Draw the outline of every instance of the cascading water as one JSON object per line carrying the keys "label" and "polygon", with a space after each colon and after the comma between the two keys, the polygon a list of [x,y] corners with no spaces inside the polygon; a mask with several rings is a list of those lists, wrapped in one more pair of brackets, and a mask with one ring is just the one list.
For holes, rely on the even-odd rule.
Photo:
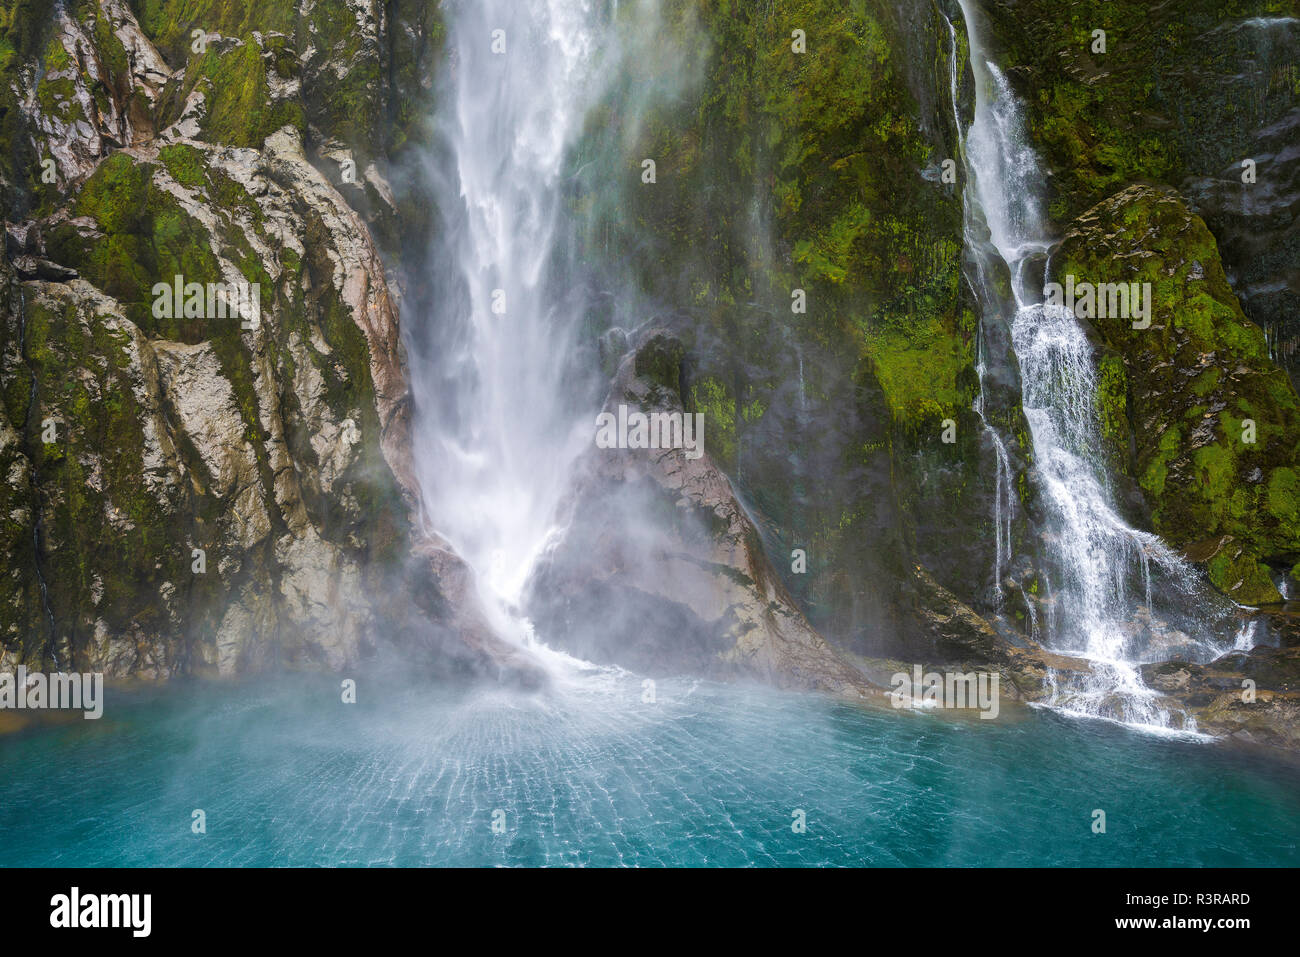
{"label": "cascading water", "polygon": [[[1050,597],[1042,639],[1049,648],[1089,660],[1090,675],[1052,675],[1052,704],[1066,711],[1118,719],[1137,725],[1162,728],[1180,725],[1140,679],[1138,664],[1164,657],[1175,644],[1179,655],[1206,659],[1231,648],[1232,641],[1217,641],[1203,624],[1217,602],[1200,586],[1191,568],[1153,535],[1130,527],[1120,516],[1105,468],[1095,405],[1097,375],[1087,334],[1069,309],[1046,305],[1041,292],[1052,239],[1041,205],[1042,168],[1026,134],[1019,106],[1003,74],[987,55],[970,0],[961,0],[976,86],[975,116],[965,140],[967,244],[975,248],[972,279],[985,308],[998,308],[1009,325],[1012,351],[1019,364],[1023,411],[1029,426],[1035,460],[1034,478],[1045,515],[1043,568]],[[1163,625],[1191,609],[1188,634]],[[1000,294],[993,270],[1006,263],[1010,289]],[[1000,530],[996,559],[999,575],[1005,560]],[[1006,451],[998,440],[1000,470]],[[958,102],[954,69],[953,98]]]}
{"label": "cascading water", "polygon": [[414,458],[422,489],[425,521],[475,569],[484,606],[494,626],[507,640],[528,641],[528,625],[513,612],[532,564],[545,543],[573,460],[590,441],[593,416],[574,335],[586,310],[586,283],[575,255],[566,207],[566,162],[590,106],[603,92],[604,62],[614,44],[600,34],[606,27],[603,5],[563,0],[485,0],[457,3],[449,9],[447,42],[454,67],[439,115],[443,149],[431,172],[445,226],[433,270],[441,298],[427,324],[407,338],[415,399]]}
{"label": "cascading water", "polygon": [[[1015,509],[1010,461],[1004,440],[988,419],[984,384],[989,373],[985,337],[978,336],[977,372],[981,385],[980,394],[976,397],[974,410],[979,416],[994,451],[996,463],[996,478],[994,504],[995,555],[993,585],[995,603],[1001,603],[1004,577],[1011,554],[1011,525]],[[966,152],[966,138],[959,105],[959,51],[956,27],[945,17],[950,39],[950,96],[959,152],[966,167],[969,181],[970,174]],[[977,256],[988,254],[975,235],[976,224],[982,221],[971,190],[962,192],[966,247]],[[991,288],[979,289],[981,302],[991,303],[997,300]],[[985,263],[974,272],[981,281],[992,272],[989,264]]]}

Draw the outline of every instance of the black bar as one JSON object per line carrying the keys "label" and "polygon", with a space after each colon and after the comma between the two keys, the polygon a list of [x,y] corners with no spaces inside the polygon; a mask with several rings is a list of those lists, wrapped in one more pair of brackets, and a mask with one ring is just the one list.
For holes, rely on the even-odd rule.
{"label": "black bar", "polygon": [[[295,943],[375,945],[411,934],[439,948],[480,936],[495,949],[512,934],[549,948],[658,942],[675,949],[689,933],[693,950],[708,940],[775,942],[779,933],[812,943],[841,937],[873,949],[956,942],[1015,945],[1037,940],[1048,946],[1098,939],[1184,942],[1193,935],[1224,945],[1275,940],[1294,926],[1295,871],[1156,869],[1090,870],[790,870],[682,871],[480,870],[217,869],[161,870],[50,869],[0,872],[8,940],[33,935],[135,943],[246,943],[291,937]],[[51,927],[55,895],[69,896],[75,886],[83,903],[88,895],[150,894],[148,937],[136,937],[132,928]]]}

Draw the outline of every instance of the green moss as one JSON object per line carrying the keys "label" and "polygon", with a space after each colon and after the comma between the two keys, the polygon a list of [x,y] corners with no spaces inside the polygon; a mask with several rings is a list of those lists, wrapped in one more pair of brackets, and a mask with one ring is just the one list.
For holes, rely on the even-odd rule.
{"label": "green moss", "polygon": [[48,45],[43,66],[47,73],[60,72],[75,68],[76,63],[63,45],[61,38],[53,37]]}
{"label": "green moss", "polygon": [[297,19],[298,0],[261,0],[251,3],[240,0],[131,0],[142,29],[169,62],[175,64],[183,63],[191,53],[192,34],[195,29],[222,36],[249,37],[254,31],[293,34]]}
{"label": "green moss", "polygon": [[137,164],[128,154],[116,153],[100,165],[79,194],[75,207],[77,214],[95,219],[100,228],[111,233],[129,232],[147,212],[150,173],[147,164]]}
{"label": "green moss", "polygon": [[81,105],[75,98],[76,88],[76,81],[69,77],[50,78],[44,77],[37,88],[37,103],[42,113],[55,118],[66,124],[71,124],[85,118]]}
{"label": "green moss", "polygon": [[125,153],[112,154],[84,184],[73,205],[77,215],[93,218],[104,236],[85,240],[70,223],[54,229],[46,243],[54,259],[77,269],[83,276],[123,303],[130,318],[143,329],[171,338],[194,341],[203,334],[193,320],[155,318],[152,314],[153,284],[182,274],[187,282],[220,282],[220,272],[205,228],[177,206],[175,199],[152,183],[152,165],[138,162]]}
{"label": "green moss", "polygon": [[1211,528],[1220,527],[1225,516],[1231,492],[1237,481],[1236,468],[1236,458],[1230,445],[1211,444],[1195,449],[1191,455],[1192,468],[1201,487],[1200,499],[1204,512],[1199,521]]}
{"label": "green moss", "polygon": [[205,174],[205,164],[202,152],[194,147],[184,144],[175,144],[161,148],[159,158],[170,175],[180,184],[191,189],[201,189],[207,185],[207,178]]}
{"label": "green moss", "polygon": [[[1274,52],[1271,64],[1256,31],[1224,29],[1225,24],[1253,17],[1297,15],[1293,0],[1185,0],[1177,4],[1153,7],[1138,0],[1075,0],[1066,7],[1053,0],[1022,0],[987,4],[986,11],[993,19],[992,36],[1000,48],[1003,69],[1010,71],[1028,105],[1031,135],[1051,166],[1052,216],[1062,222],[1132,182],[1182,183],[1188,175],[1211,175],[1248,155],[1249,144],[1263,117],[1281,117],[1300,102],[1294,82],[1257,82],[1239,67],[1245,61],[1282,69],[1281,51]],[[1107,52],[1091,52],[1091,30],[1106,30]]]}
{"label": "green moss", "polygon": [[[242,0],[133,0],[138,21],[171,65],[187,65],[186,94],[202,76],[212,81],[217,97],[226,102],[208,134],[219,142],[255,146],[270,132],[287,123],[302,128],[306,121],[363,155],[376,156],[403,148],[410,140],[427,140],[426,120],[433,100],[427,77],[435,75],[445,33],[438,3],[385,3],[380,21],[385,29],[377,40],[358,28],[353,8],[342,2],[302,4],[295,0],[247,3]],[[261,71],[246,61],[218,67],[211,61],[198,65],[191,34],[198,28],[213,36],[241,39],[245,46],[259,46],[254,34],[260,34],[264,63]],[[284,79],[299,75],[305,82],[294,104],[275,104],[270,112],[239,119],[241,107],[264,108],[252,92],[262,86],[257,74],[267,70]],[[173,90],[171,116],[183,101],[182,90]],[[245,50],[236,57],[242,61],[252,56]]]}
{"label": "green moss", "polygon": [[1221,375],[1220,370],[1212,367],[1197,376],[1191,384],[1191,389],[1196,395],[1204,397],[1214,391],[1219,383]]}
{"label": "green moss", "polygon": [[355,13],[345,5],[318,4],[311,11],[313,34],[318,51],[317,58],[349,64],[348,73],[343,77],[332,77],[330,88],[311,98],[312,123],[331,129],[336,138],[352,147],[372,153],[379,149],[386,135],[382,128],[389,112],[384,101],[385,79],[380,51],[356,29]]}
{"label": "green moss", "polygon": [[306,129],[302,106],[294,101],[272,100],[267,77],[267,60],[277,65],[283,63],[283,38],[263,37],[264,48],[252,37],[237,47],[226,51],[214,44],[197,61],[190,64],[187,75],[204,79],[208,93],[207,110],[200,124],[205,140],[243,147],[260,146],[269,134],[284,126]]}
{"label": "green moss", "polygon": [[1122,358],[1114,353],[1106,353],[1098,363],[1096,404],[1100,436],[1112,470],[1122,474],[1128,472],[1128,445],[1131,428],[1127,412],[1127,375]]}
{"label": "green moss", "polygon": [[680,398],[681,392],[681,365],[686,351],[680,342],[662,337],[655,337],[638,351],[635,360],[635,371],[638,376],[646,378],[675,397]]}
{"label": "green moss", "polygon": [[1207,573],[1212,585],[1242,605],[1257,606],[1276,603],[1283,599],[1273,584],[1266,568],[1251,555],[1229,548],[1219,553],[1207,563]]}
{"label": "green moss", "polygon": [[1147,457],[1146,467],[1141,479],[1142,487],[1152,496],[1157,498],[1163,495],[1168,475],[1168,463],[1180,449],[1181,434],[1177,426],[1170,426],[1161,432],[1158,442],[1153,453]]}
{"label": "green moss", "polygon": [[[854,325],[860,332],[895,321],[905,330],[915,318],[927,336],[927,320],[940,317],[952,329],[960,277],[960,203],[957,195],[924,182],[918,171],[936,158],[917,126],[902,53],[875,3],[807,0],[786,6],[779,17],[766,17],[739,3],[675,2],[677,41],[690,62],[683,69],[705,74],[695,115],[684,117],[678,101],[650,107],[639,142],[619,155],[656,158],[658,184],[629,191],[630,208],[610,208],[608,226],[599,221],[604,210],[593,210],[601,234],[627,235],[648,286],[677,303],[698,300],[702,289],[710,308],[758,299],[770,309],[788,309],[790,289],[804,288],[810,301],[808,334],[832,342]],[[764,246],[753,243],[752,200],[754,183],[761,182],[760,196],[769,197],[776,246],[774,261],[763,260]],[[789,36],[792,23],[802,23],[810,39],[806,54],[792,53]],[[614,105],[608,118],[597,111],[590,122],[593,130],[607,125],[619,109]]]}
{"label": "green moss", "polygon": [[689,392],[688,411],[703,413],[710,456],[720,467],[734,469],[736,461],[736,404],[734,396],[723,382],[712,377],[707,377],[691,385]]}
{"label": "green moss", "polygon": [[104,9],[101,0],[88,0],[93,13],[93,35],[95,47],[101,59],[112,77],[123,76],[130,71],[130,63],[125,48],[113,31],[114,25],[111,18]]}
{"label": "green moss", "polygon": [[867,351],[876,377],[882,387],[895,421],[914,429],[923,424],[933,425],[937,429],[939,420],[969,409],[978,391],[978,379],[970,374],[973,360],[970,347],[945,329],[934,319],[927,324],[907,330],[892,329],[867,335]]}
{"label": "green moss", "polygon": [[0,207],[6,210],[6,217],[12,221],[23,218],[32,205],[34,197],[48,189],[39,180],[39,156],[32,144],[32,130],[19,101],[26,88],[19,74],[29,64],[37,65],[46,53],[53,30],[55,8],[45,0],[7,0],[0,8],[0,139],[7,147],[0,152]]}
{"label": "green moss", "polygon": [[1295,540],[1300,540],[1300,475],[1295,468],[1287,467],[1279,467],[1271,472],[1268,479],[1265,504],[1268,513],[1276,523],[1281,534]]}

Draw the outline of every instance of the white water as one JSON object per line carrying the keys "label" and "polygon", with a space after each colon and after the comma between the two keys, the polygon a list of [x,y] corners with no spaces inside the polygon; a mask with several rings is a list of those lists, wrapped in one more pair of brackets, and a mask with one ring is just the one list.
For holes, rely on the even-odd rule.
{"label": "white water", "polygon": [[465,0],[448,8],[449,88],[438,111],[446,153],[435,172],[446,224],[437,285],[443,298],[411,362],[417,410],[414,449],[427,523],[474,568],[487,612],[508,639],[527,623],[509,621],[531,568],[545,544],[574,459],[590,441],[594,410],[583,409],[580,373],[569,360],[585,304],[565,206],[566,161],[590,106],[604,90],[603,5],[577,0]]}
{"label": "white water", "polygon": [[[582,260],[581,243],[594,204],[612,202],[628,159],[609,147],[636,128],[639,107],[680,80],[669,53],[644,56],[659,20],[656,0],[457,0],[444,6],[449,67],[435,117],[439,139],[428,168],[441,216],[431,263],[431,283],[439,300],[421,328],[406,338],[414,399],[413,452],[426,528],[444,538],[473,571],[482,610],[498,636],[526,648],[562,682],[592,680],[593,666],[542,645],[519,607],[530,575],[549,544],[564,532],[555,524],[578,457],[591,445],[604,387],[584,339],[583,326],[600,302],[617,300],[621,309],[636,311],[634,294],[597,288],[594,267]],[[612,130],[606,117],[594,144],[587,123],[594,106],[622,105]],[[668,79],[633,85],[625,77],[642,69],[666,71]]]}
{"label": "white water", "polygon": [[[1190,567],[1153,535],[1130,527],[1119,514],[1105,466],[1094,399],[1097,383],[1091,348],[1083,328],[1068,309],[1044,306],[1040,291],[1053,238],[1041,204],[1042,168],[1027,136],[1018,103],[998,67],[987,58],[969,0],[962,0],[976,85],[976,114],[964,144],[968,180],[966,211],[968,241],[986,224],[990,242],[1010,271],[1011,301],[1005,303],[1022,384],[1022,404],[1032,437],[1036,487],[1047,518],[1045,592],[1050,595],[1042,641],[1051,649],[1088,659],[1093,673],[1084,679],[1050,676],[1051,704],[1075,713],[1116,718],[1137,725],[1164,728],[1181,721],[1160,706],[1156,694],[1142,684],[1137,665],[1163,657],[1160,643],[1151,639],[1166,630],[1153,599],[1195,619],[1199,606],[1210,604]],[[1181,653],[1210,657],[1229,648],[1198,628],[1195,635],[1174,632]],[[1004,568],[1002,474],[1005,450],[999,441],[997,572]],[[976,256],[977,270],[989,270],[988,258]],[[991,276],[976,279],[986,289],[994,286]]]}
{"label": "white water", "polygon": [[[984,337],[978,336],[977,371],[982,388],[974,403],[974,410],[979,416],[994,449],[996,459],[994,532],[995,539],[994,588],[995,601],[999,603],[1003,596],[1003,583],[1011,555],[1011,524],[1015,514],[1016,499],[1013,494],[1012,477],[1009,457],[1002,437],[986,418],[986,404],[983,387],[988,371]],[[954,24],[945,18],[949,30],[950,48],[950,98],[960,154],[969,180],[970,174],[966,137],[959,109],[958,39]],[[974,234],[981,215],[970,189],[962,193],[967,248],[973,248]]]}

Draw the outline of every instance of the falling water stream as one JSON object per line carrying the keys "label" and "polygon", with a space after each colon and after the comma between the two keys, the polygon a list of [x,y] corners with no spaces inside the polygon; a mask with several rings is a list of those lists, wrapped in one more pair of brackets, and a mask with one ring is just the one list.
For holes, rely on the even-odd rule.
{"label": "falling water stream", "polygon": [[[1115,718],[1143,727],[1195,729],[1192,720],[1170,712],[1141,680],[1138,665],[1161,658],[1165,646],[1176,645],[1180,655],[1207,659],[1230,649],[1233,642],[1217,640],[1204,621],[1222,608],[1198,581],[1193,570],[1154,535],[1131,527],[1119,514],[1100,438],[1096,406],[1097,374],[1087,333],[1069,309],[1044,304],[1042,293],[1053,237],[1042,207],[1043,168],[1028,138],[1020,107],[1003,73],[989,56],[971,0],[961,0],[976,88],[975,114],[965,141],[967,245],[992,248],[997,255],[975,254],[975,282],[986,309],[997,304],[997,280],[990,272],[1005,263],[1011,290],[1001,296],[1002,315],[989,318],[1007,322],[1021,381],[1023,411],[1029,426],[1035,463],[1032,473],[1045,513],[1045,571],[1051,596],[1042,639],[1049,648],[1088,660],[1091,674],[1051,676],[1052,704],[1066,711]],[[999,532],[997,563],[1005,561]],[[1006,452],[999,441],[999,470]],[[952,95],[957,102],[956,71]]]}
{"label": "falling water stream", "polygon": [[407,339],[416,412],[413,445],[426,522],[474,568],[484,609],[496,630],[508,640],[530,645],[532,630],[516,610],[527,576],[548,538],[573,460],[590,441],[593,410],[583,407],[590,386],[575,355],[575,334],[589,305],[566,204],[570,153],[588,110],[603,92],[607,59],[616,59],[603,3],[578,0],[484,0],[452,4],[447,16],[450,78],[438,116],[443,147],[433,162],[432,174],[445,227],[433,260],[441,300]]}

